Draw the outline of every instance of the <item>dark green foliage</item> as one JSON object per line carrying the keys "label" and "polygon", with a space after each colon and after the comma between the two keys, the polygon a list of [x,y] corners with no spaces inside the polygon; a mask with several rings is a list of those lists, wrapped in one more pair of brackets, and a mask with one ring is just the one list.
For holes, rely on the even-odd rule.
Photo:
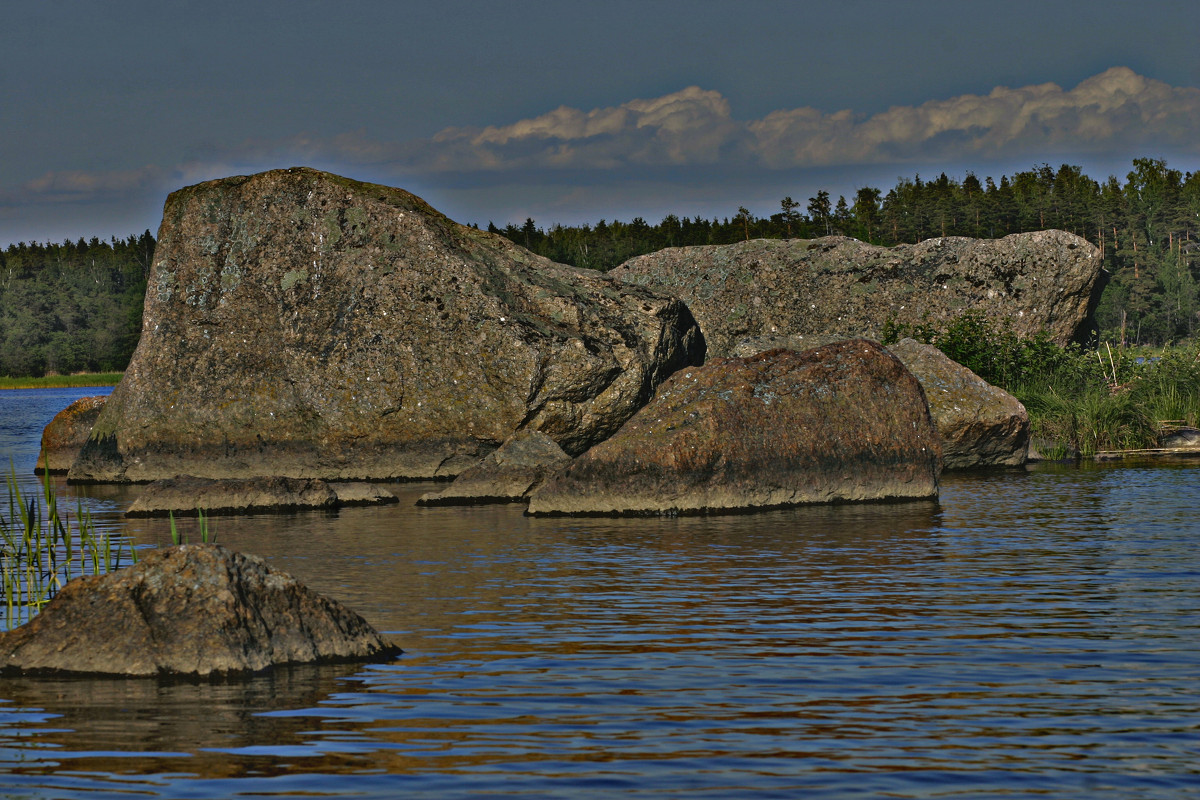
{"label": "dark green foliage", "polygon": [[58,244],[18,243],[0,252],[0,375],[14,377],[83,372],[113,372],[125,369],[140,335],[142,310],[146,283],[156,243],[148,230],[142,236],[104,242],[96,239]]}

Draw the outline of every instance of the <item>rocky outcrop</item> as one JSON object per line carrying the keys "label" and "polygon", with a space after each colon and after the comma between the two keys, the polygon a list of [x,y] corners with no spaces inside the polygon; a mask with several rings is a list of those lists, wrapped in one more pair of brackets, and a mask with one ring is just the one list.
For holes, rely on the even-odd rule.
{"label": "rocky outcrop", "polygon": [[1025,408],[1015,397],[981,379],[971,370],[951,360],[936,347],[905,338],[888,348],[916,377],[923,387],[941,443],[945,469],[960,469],[1023,465],[1026,461],[1030,439],[1030,422]]}
{"label": "rocky outcrop", "polygon": [[494,235],[454,223],[408,192],[299,168],[208,182],[175,192],[168,198],[148,287],[140,342],[122,381],[114,391],[69,476],[74,481],[146,481],[183,474],[222,478],[273,475],[335,479],[452,477],[491,451],[518,429],[541,430],[569,453],[578,453],[611,434],[648,399],[667,374],[703,359],[703,338],[681,301],[597,273],[553,263]]}
{"label": "rocky outcrop", "polygon": [[223,515],[271,512],[280,513],[309,510],[331,510],[344,505],[370,505],[399,502],[394,493],[372,484],[328,483],[319,479],[295,479],[276,476],[244,479],[212,479],[189,476],[178,476],[168,479],[161,479],[146,486],[125,512],[126,517],[178,516],[195,515],[200,511],[208,515]]}
{"label": "rocky outcrop", "polygon": [[79,398],[57,414],[44,429],[41,441],[41,447],[35,467],[35,474],[58,474],[67,472],[85,443],[107,399],[107,395]]}
{"label": "rocky outcrop", "polygon": [[541,485],[547,475],[563,468],[573,460],[549,437],[537,431],[522,431],[515,434],[498,449],[462,473],[444,490],[423,495],[417,503],[424,506],[516,502],[526,499],[529,493]]}
{"label": "rocky outcrop", "polygon": [[230,551],[216,545],[185,545],[152,551],[133,566],[106,575],[81,577],[69,582],[41,612],[25,625],[0,635],[0,671],[51,671],[138,676],[169,674],[202,676],[259,671],[278,664],[387,658],[399,651],[353,611],[312,591],[288,575],[270,568],[259,558]]}
{"label": "rocky outcrop", "polygon": [[967,310],[977,310],[996,323],[1025,337],[1045,330],[1062,345],[1089,333],[1089,314],[1102,270],[1098,249],[1077,235],[1051,230],[987,240],[950,237],[885,248],[844,237],[828,237],[812,240],[755,240],[732,245],[673,248],[632,259],[610,273],[626,281],[684,299],[702,327],[710,356],[727,356],[739,339],[758,336],[812,334],[882,339],[885,323],[943,325]]}
{"label": "rocky outcrop", "polygon": [[718,360],[676,374],[661,387],[653,400],[611,438],[589,450],[531,494],[528,511],[532,514],[657,514],[726,512],[824,502],[936,498],[941,460],[940,447],[920,385],[897,358],[872,341],[852,340],[800,352],[776,349],[747,359]]}

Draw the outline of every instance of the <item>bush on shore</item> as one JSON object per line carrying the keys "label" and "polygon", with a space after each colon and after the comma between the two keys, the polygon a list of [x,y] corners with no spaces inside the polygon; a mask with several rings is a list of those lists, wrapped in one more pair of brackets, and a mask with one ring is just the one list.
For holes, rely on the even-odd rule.
{"label": "bush on shore", "polygon": [[885,325],[884,345],[907,336],[939,347],[948,357],[968,367],[983,379],[1011,393],[1023,403],[1030,415],[1032,435],[1089,456],[1101,451],[1156,448],[1162,428],[1177,425],[1200,427],[1200,349],[1194,343],[1159,349],[1114,347],[1106,343],[1093,350],[1076,345],[1061,348],[1044,336],[1023,339],[994,327],[981,313],[967,312],[946,327]]}

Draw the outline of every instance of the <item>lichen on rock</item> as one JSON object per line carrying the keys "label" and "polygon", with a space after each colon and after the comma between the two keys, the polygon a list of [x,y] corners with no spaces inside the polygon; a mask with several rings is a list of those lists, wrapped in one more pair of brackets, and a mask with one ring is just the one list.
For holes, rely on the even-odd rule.
{"label": "lichen on rock", "polygon": [[214,181],[178,190],[166,202],[137,351],[69,475],[72,481],[146,481],[182,474],[221,478],[272,475],[334,479],[449,478],[476,462],[519,429],[541,430],[569,453],[578,453],[615,431],[675,369],[703,360],[703,339],[687,308],[679,300],[596,273],[549,262],[495,235],[456,224],[408,192],[297,167]]}
{"label": "lichen on rock", "polygon": [[755,240],[729,245],[670,248],[629,260],[609,273],[623,280],[675,296],[686,302],[703,329],[711,356],[729,356],[738,341],[751,337],[830,335],[881,340],[886,323],[945,325],[967,310],[977,310],[998,325],[1024,336],[1045,332],[1060,345],[1088,335],[1102,269],[1098,249],[1079,236],[1058,230],[1009,235],[995,240],[943,237],[892,247],[873,246],[848,237],[835,236],[809,240]]}
{"label": "lichen on rock", "polygon": [[654,399],[608,440],[590,449],[531,494],[528,510],[533,515],[647,515],[734,512],[814,503],[937,498],[942,453],[921,387],[899,360],[872,341],[851,340],[803,351],[773,350],[748,358],[719,359],[676,374],[660,387]]}

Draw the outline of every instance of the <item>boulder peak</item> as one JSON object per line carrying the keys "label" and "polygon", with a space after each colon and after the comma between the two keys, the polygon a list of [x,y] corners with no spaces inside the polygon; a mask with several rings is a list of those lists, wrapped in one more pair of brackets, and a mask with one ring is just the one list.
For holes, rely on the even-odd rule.
{"label": "boulder peak", "polygon": [[74,481],[148,481],[180,474],[226,479],[270,475],[338,480],[451,477],[490,452],[517,429],[541,430],[569,452],[578,453],[615,431],[674,369],[703,359],[703,339],[683,302],[594,272],[549,262],[496,235],[454,223],[412,193],[305,168],[295,168],[211,181],[175,191],[167,200],[146,296],[141,340],[121,383],[116,387],[69,476]]}

